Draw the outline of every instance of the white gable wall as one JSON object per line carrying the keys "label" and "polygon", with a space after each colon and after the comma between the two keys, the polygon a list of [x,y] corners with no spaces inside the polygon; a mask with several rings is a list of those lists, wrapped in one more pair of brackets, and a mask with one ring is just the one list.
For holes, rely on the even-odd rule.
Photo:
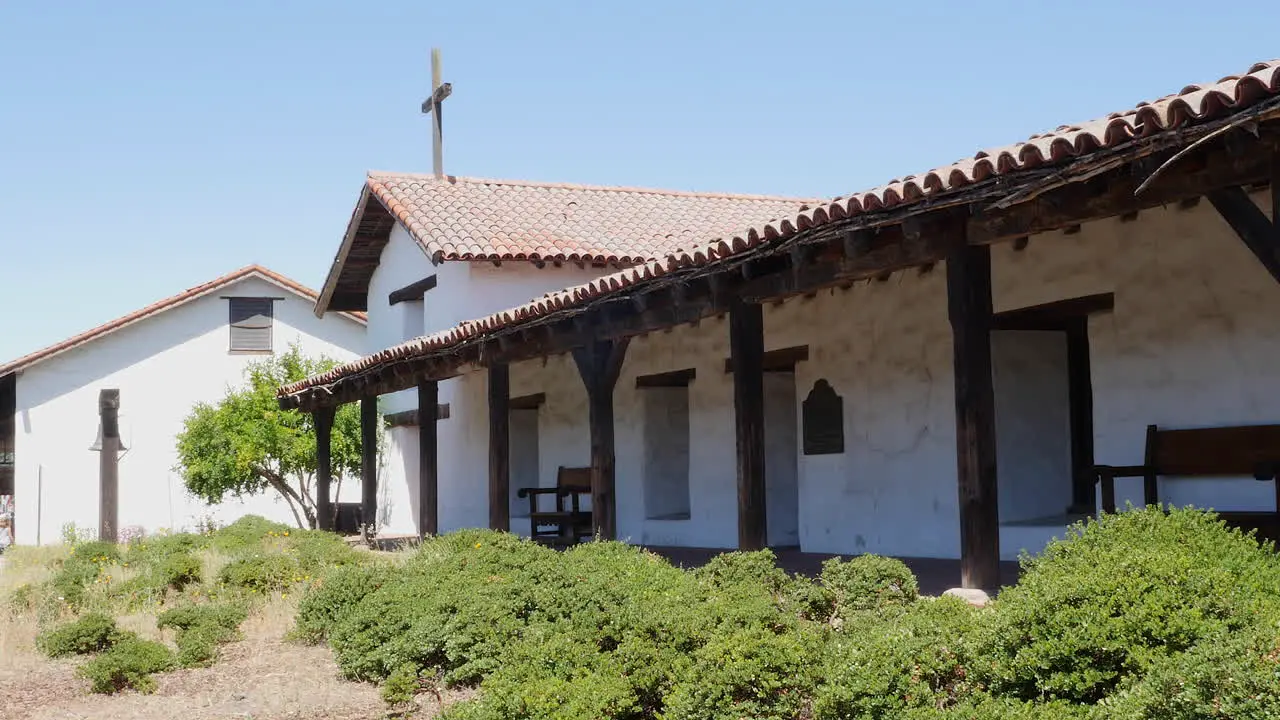
{"label": "white gable wall", "polygon": [[[1092,319],[1090,330],[1097,462],[1119,464],[1141,462],[1146,424],[1182,427],[1280,421],[1280,411],[1269,401],[1280,392],[1280,321],[1272,309],[1280,304],[1280,288],[1208,205],[1189,210],[1153,210],[1131,223],[1107,220],[1085,225],[1081,233],[1036,235],[1022,252],[1006,244],[992,248],[996,311],[1114,291],[1116,310]],[[864,283],[765,307],[766,349],[808,344],[811,359],[796,366],[796,412],[817,379],[827,379],[844,399],[845,453],[798,457],[801,548],[816,552],[874,552],[904,556],[959,557],[951,338],[946,312],[945,267],[930,271],[897,273],[887,282]],[[723,372],[729,333],[723,317],[632,340],[615,394],[618,529],[620,538],[639,543],[723,547],[736,546],[736,483],[731,377]],[[642,408],[634,377],[689,367],[698,371],[690,386],[690,520],[647,520],[644,513]],[[551,485],[557,465],[584,465],[589,459],[586,399],[570,357],[562,356],[518,364],[512,368],[512,395],[546,392],[539,419],[541,483]],[[486,525],[487,417],[484,373],[473,373],[456,382],[471,389],[452,409],[468,416],[441,445],[442,470],[452,455],[466,468],[441,477],[441,527]],[[1002,478],[1021,485],[1005,497],[1015,520],[1069,500],[1059,477],[1034,489],[1045,454],[1060,454],[1061,442],[1040,453],[1019,453],[1012,431],[1000,451]],[[1272,510],[1272,484],[1243,479],[1162,479],[1163,501],[1223,509]],[[1003,371],[1003,378],[1029,382],[1025,391],[1058,396],[1053,384],[1030,382],[1056,363],[1046,347],[1027,346]],[[1063,532],[1063,524],[1002,526],[1002,555],[1009,560]],[[1141,501],[1141,480],[1118,483],[1118,498]],[[1056,426],[1063,411],[1056,405],[1026,421]],[[1032,413],[1039,404],[1022,400],[1004,406]],[[1007,410],[1000,428],[1019,423]]]}
{"label": "white gable wall", "polygon": [[[505,262],[498,267],[490,262],[447,261],[434,266],[421,247],[400,224],[395,225],[369,286],[369,336],[366,347],[370,353],[407,341],[405,312],[423,312],[423,334],[441,331],[466,321],[521,304],[538,296],[606,274],[606,268],[580,268],[573,264],[538,268],[528,262]],[[450,405],[451,416],[438,424],[440,492],[441,507],[454,507],[455,516],[441,512],[441,530],[487,524],[487,448],[486,379],[482,376],[452,379],[439,383],[439,401]],[[390,432],[390,445],[381,465],[380,486],[383,499],[381,532],[414,533],[417,529],[417,428],[399,427]],[[423,303],[388,304],[389,293],[435,273],[437,286],[425,294]],[[416,391],[410,390],[380,397],[380,409],[387,414],[417,408]],[[477,429],[486,442],[480,446],[480,456],[464,461],[449,449],[462,446]]]}
{"label": "white gable wall", "polygon": [[[17,543],[58,542],[64,522],[97,531],[99,454],[88,449],[98,433],[98,391],[118,387],[121,394],[120,424],[123,441],[128,448],[119,462],[119,520],[121,528],[136,525],[149,529],[189,527],[203,514],[225,523],[250,512],[292,523],[292,515],[273,493],[208,508],[185,493],[180,474],[174,470],[176,436],[195,402],[220,400],[228,387],[241,385],[246,364],[263,356],[229,353],[228,296],[284,297],[274,307],[273,345],[280,352],[297,340],[307,354],[323,354],[342,361],[353,359],[364,342],[364,327],[336,314],[317,320],[310,301],[258,278],[249,278],[141,321],[38,364],[21,373],[17,380],[16,457],[16,509]],[[344,499],[359,498],[358,482],[347,482],[343,489]]]}

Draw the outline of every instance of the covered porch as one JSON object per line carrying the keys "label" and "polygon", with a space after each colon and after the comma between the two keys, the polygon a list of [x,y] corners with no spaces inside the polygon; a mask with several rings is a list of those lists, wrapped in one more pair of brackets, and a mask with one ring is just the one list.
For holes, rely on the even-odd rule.
{"label": "covered porch", "polygon": [[[376,430],[376,396],[415,387],[418,395],[419,533],[438,531],[438,383],[467,374],[483,378],[487,419],[487,508],[490,528],[511,530],[513,364],[567,355],[584,393],[589,448],[591,529],[602,538],[619,538],[618,438],[615,405],[624,365],[639,339],[723,316],[732,391],[733,467],[736,505],[722,510],[736,524],[737,548],[750,550],[778,544],[770,535],[768,389],[778,350],[766,352],[766,308],[792,300],[903,276],[933,274],[947,335],[939,346],[949,357],[946,388],[950,394],[958,560],[916,561],[922,574],[967,588],[994,589],[1007,581],[1009,566],[1001,561],[1002,535],[1058,528],[1098,507],[1093,442],[1087,319],[1108,308],[1106,293],[1082,293],[1063,301],[1025,304],[999,313],[993,300],[993,251],[1026,249],[1030,238],[1051,233],[1077,235],[1082,225],[1108,218],[1130,223],[1146,210],[1195,205],[1203,196],[1270,276],[1280,280],[1280,233],[1248,194],[1280,179],[1278,104],[1272,99],[1212,115],[1186,115],[1167,103],[1150,111],[1166,115],[1112,134],[1110,118],[1084,143],[1077,127],[854,197],[840,199],[737,237],[647,264],[391,349],[280,391],[280,406],[314,412],[321,439],[318,448],[321,517],[328,502],[328,420],[337,404],[359,401],[368,438]],[[1061,421],[1074,431],[1056,437],[1067,460],[1058,488],[1066,510],[1042,507],[1038,494],[1004,499],[1021,511],[1001,524],[1002,496],[1014,491],[997,483],[997,469],[1018,446],[997,443],[998,433],[1017,434],[1025,427],[999,428],[997,382],[1002,358],[1042,352],[1038,344],[1002,349],[1004,333],[1051,333],[1063,359]],[[841,452],[847,434],[819,421],[801,442]],[[374,442],[366,442],[364,518],[372,525],[376,492]],[[692,378],[683,368],[644,374],[649,387],[678,387]],[[815,417],[839,400],[815,381]],[[825,555],[797,552],[787,561],[809,569]],[[692,562],[707,550],[668,550]],[[1040,434],[1023,434],[1034,454]],[[779,349],[805,346],[805,337]]]}

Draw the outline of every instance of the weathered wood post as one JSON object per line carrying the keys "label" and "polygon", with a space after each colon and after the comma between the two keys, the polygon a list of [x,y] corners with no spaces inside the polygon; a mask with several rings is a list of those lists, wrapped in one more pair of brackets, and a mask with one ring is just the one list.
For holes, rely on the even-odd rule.
{"label": "weathered wood post", "polygon": [[361,515],[362,535],[369,541],[376,535],[377,505],[377,448],[378,434],[377,395],[371,395],[360,399],[361,447],[361,480],[362,484],[361,503]]}
{"label": "weathered wood post", "polygon": [[739,548],[743,550],[759,550],[767,545],[763,388],[763,318],[761,305],[735,302],[729,312],[730,352],[733,369],[735,428],[737,456],[738,524]]}
{"label": "weathered wood post", "polygon": [[316,457],[317,461],[316,480],[316,505],[317,525],[320,530],[334,531],[335,519],[331,496],[332,468],[331,446],[333,423],[336,409],[331,407],[317,408],[312,414],[316,433]]}
{"label": "weathered wood post", "polygon": [[956,223],[952,232],[956,233],[946,261],[949,318],[953,333],[953,356],[956,414],[956,429],[962,588],[992,592],[999,588],[999,533],[995,418],[991,344],[992,308],[990,246],[969,246],[964,223]]}
{"label": "weathered wood post", "polygon": [[433,380],[424,380],[417,386],[418,408],[419,470],[419,487],[418,532],[420,539],[438,533],[438,475],[437,426],[439,417],[438,392],[438,382]]}
{"label": "weathered wood post", "polygon": [[606,541],[616,539],[616,457],[613,395],[629,342],[627,338],[612,340],[592,340],[585,346],[574,350],[574,359],[588,394],[588,404],[591,462],[591,509],[593,533]]}
{"label": "weathered wood post", "polygon": [[120,403],[120,391],[116,389],[102,389],[99,396],[100,430],[100,499],[98,536],[100,540],[115,543],[118,538],[118,456],[120,448],[120,438],[118,418]]}
{"label": "weathered wood post", "polygon": [[509,399],[510,393],[509,366],[505,363],[495,362],[489,366],[488,377],[489,451],[489,480],[488,485],[489,527],[495,530],[510,531],[510,464]]}

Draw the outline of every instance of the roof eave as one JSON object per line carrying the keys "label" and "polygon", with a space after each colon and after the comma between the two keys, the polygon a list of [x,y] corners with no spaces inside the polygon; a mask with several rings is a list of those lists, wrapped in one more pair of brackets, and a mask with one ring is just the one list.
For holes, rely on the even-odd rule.
{"label": "roof eave", "polygon": [[335,292],[358,229],[366,210],[371,194],[370,182],[366,179],[361,191],[357,205],[354,209],[340,246],[314,306],[314,314],[320,319],[328,312]]}

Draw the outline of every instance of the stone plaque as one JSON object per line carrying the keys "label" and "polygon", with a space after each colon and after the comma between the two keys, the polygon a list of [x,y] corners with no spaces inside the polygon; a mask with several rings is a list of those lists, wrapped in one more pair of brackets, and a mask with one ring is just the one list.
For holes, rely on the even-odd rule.
{"label": "stone plaque", "polygon": [[831,454],[842,454],[844,450],[843,401],[826,379],[818,379],[802,404],[803,454],[808,455]]}

